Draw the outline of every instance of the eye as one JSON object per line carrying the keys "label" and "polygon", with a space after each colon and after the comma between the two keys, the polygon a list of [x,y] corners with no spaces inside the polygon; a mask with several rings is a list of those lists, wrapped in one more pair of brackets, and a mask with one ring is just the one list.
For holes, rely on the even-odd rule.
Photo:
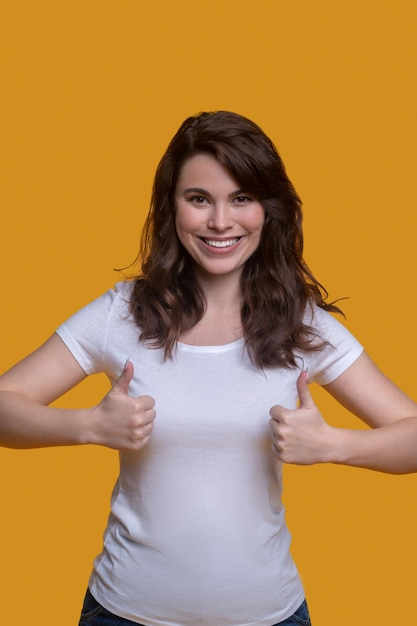
{"label": "eye", "polygon": [[198,205],[202,205],[209,201],[204,196],[198,195],[194,195],[189,198],[188,197],[188,201],[194,204]]}
{"label": "eye", "polygon": [[246,204],[252,201],[252,200],[253,199],[248,196],[242,195],[238,195],[240,196],[236,196],[233,200],[235,203],[239,205]]}

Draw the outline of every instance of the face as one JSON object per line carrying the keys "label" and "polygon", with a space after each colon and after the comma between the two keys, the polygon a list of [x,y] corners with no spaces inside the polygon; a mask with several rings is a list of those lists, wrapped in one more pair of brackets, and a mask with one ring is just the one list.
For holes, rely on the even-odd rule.
{"label": "face", "polygon": [[240,276],[245,263],[258,247],[265,218],[263,206],[250,194],[246,193],[240,184],[236,182],[229,172],[213,157],[207,154],[198,154],[185,162],[178,179],[175,198],[176,228],[179,239],[194,261],[201,275],[233,275]]}

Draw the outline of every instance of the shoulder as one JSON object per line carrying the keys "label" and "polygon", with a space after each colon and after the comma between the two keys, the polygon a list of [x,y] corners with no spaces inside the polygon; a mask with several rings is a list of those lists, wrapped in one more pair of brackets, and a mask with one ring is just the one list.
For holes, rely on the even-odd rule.
{"label": "shoulder", "polygon": [[303,360],[308,365],[309,373],[309,379],[322,385],[329,383],[346,370],[360,355],[363,351],[363,347],[343,323],[335,318],[334,314],[328,312],[314,304],[310,304],[306,309],[303,322],[310,326],[320,341],[324,342],[324,346],[316,351],[303,355]]}
{"label": "shoulder", "polygon": [[137,339],[138,331],[132,320],[130,313],[130,297],[133,285],[131,281],[119,282],[119,283],[79,310],[58,327],[56,332],[81,365],[85,372],[89,374],[98,371],[103,371],[104,364],[107,357],[107,352],[125,341],[127,336],[129,341]]}
{"label": "shoulder", "polygon": [[338,319],[334,313],[327,311],[314,303],[308,303],[304,312],[303,323],[312,328],[323,340],[331,343],[333,337],[337,339],[340,336],[349,336],[353,337],[348,329],[341,320],[341,315]]}
{"label": "shoulder", "polygon": [[135,281],[131,280],[125,280],[127,281],[122,281],[115,284],[114,287],[104,294],[104,298],[105,296],[113,306],[115,308],[126,313],[130,312],[130,306],[135,283]]}
{"label": "shoulder", "polygon": [[78,317],[93,318],[109,317],[114,314],[118,314],[124,317],[129,314],[130,301],[133,288],[133,281],[122,281],[117,283],[111,288],[86,305],[74,315]]}

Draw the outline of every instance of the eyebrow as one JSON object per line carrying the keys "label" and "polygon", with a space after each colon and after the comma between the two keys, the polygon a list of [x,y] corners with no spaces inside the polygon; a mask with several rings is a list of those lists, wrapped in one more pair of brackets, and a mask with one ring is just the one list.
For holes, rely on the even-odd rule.
{"label": "eyebrow", "polygon": [[[183,194],[195,193],[197,194],[210,196],[211,198],[211,194],[206,190],[202,188],[195,187],[191,187],[184,190]],[[244,189],[240,188],[228,194],[229,199],[230,198],[236,196],[237,196],[248,193]]]}

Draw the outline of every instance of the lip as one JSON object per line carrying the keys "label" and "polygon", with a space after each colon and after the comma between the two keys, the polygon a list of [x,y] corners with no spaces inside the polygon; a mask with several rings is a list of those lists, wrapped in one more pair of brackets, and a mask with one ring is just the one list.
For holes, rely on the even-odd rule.
{"label": "lip", "polygon": [[[241,242],[243,238],[242,236],[228,237],[218,237],[212,236],[204,237],[200,236],[199,239],[203,248],[213,254],[222,255],[227,254],[233,251],[238,247]],[[212,246],[211,244],[207,242],[212,242]]]}

